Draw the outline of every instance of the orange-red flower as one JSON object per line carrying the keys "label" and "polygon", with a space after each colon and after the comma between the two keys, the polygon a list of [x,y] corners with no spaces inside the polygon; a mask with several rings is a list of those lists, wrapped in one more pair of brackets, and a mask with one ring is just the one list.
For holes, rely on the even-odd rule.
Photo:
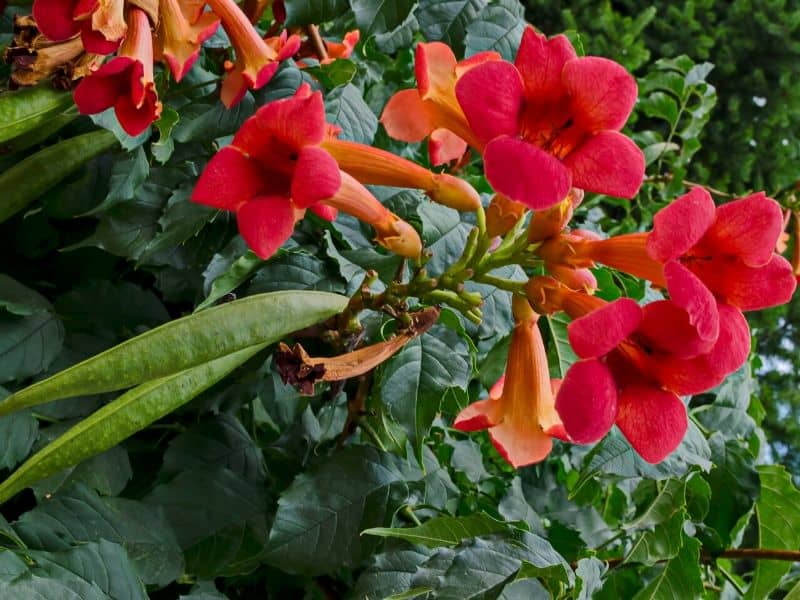
{"label": "orange-red flower", "polygon": [[127,30],[124,12],[125,0],[35,0],[33,7],[33,15],[40,29],[45,36],[54,41],[63,41],[80,33],[85,48],[89,52],[99,54],[108,54],[114,52],[119,46]]}
{"label": "orange-red flower", "polygon": [[274,48],[260,37],[247,17],[233,0],[208,0],[208,4],[220,19],[223,27],[228,35],[235,51],[235,62],[226,65],[227,75],[222,85],[221,96],[222,102],[229,108],[240,101],[248,89],[259,89],[269,82],[277,70],[280,62],[294,55],[300,47],[300,37],[295,35],[287,36],[285,32],[278,40],[278,50]]}
{"label": "orange-red flower", "polygon": [[160,115],[161,109],[153,79],[153,48],[149,18],[143,10],[134,7],[128,10],[128,32],[119,50],[118,55],[82,80],[74,91],[74,100],[81,114],[95,114],[112,107],[123,129],[130,135],[135,136],[143,132]]}
{"label": "orange-red flower", "polygon": [[418,43],[415,53],[415,68],[417,87],[400,91],[389,100],[381,116],[381,121],[391,137],[405,142],[417,142],[429,137],[429,154],[433,165],[443,164],[459,158],[464,154],[468,144],[480,150],[484,147],[482,142],[472,131],[456,98],[455,89],[456,83],[468,70],[488,61],[501,60],[497,52],[483,52],[458,63],[450,47],[440,42]]}
{"label": "orange-red flower", "polygon": [[549,40],[529,26],[525,32],[514,64],[504,61],[490,61],[472,68],[459,79],[455,86],[456,96],[471,130],[485,148],[483,154],[486,177],[495,190],[534,209],[549,208],[564,198],[571,186],[598,193],[629,198],[636,194],[644,178],[644,155],[631,140],[619,132],[630,114],[637,97],[637,86],[632,76],[619,64],[600,57],[578,57],[568,39],[562,35]]}
{"label": "orange-red flower", "polygon": [[395,253],[412,258],[418,257],[421,251],[421,242],[415,230],[388,210],[351,176],[341,171],[333,157],[320,146],[327,129],[322,95],[305,84],[290,98],[276,101],[263,106],[245,122],[229,146],[222,148],[212,159],[203,172],[192,194],[192,201],[236,212],[240,234],[260,258],[269,258],[291,235],[296,223],[309,209],[327,219],[334,219],[338,208],[373,226],[379,243]]}
{"label": "orange-red flower", "polygon": [[463,431],[472,431],[487,429],[493,444],[504,458],[515,468],[542,461],[549,453],[552,447],[552,437],[565,438],[564,429],[554,407],[554,396],[549,373],[547,356],[537,322],[539,315],[532,311],[526,300],[514,297],[514,311],[516,322],[512,335],[505,374],[491,389],[487,399],[474,402],[461,411],[455,420],[454,427]]}
{"label": "orange-red flower", "polygon": [[191,68],[198,58],[202,43],[216,32],[219,25],[219,19],[213,12],[203,11],[203,3],[199,4],[190,0],[159,0],[159,18],[155,41],[155,54],[157,59],[163,59],[169,67],[176,81],[180,81]]}

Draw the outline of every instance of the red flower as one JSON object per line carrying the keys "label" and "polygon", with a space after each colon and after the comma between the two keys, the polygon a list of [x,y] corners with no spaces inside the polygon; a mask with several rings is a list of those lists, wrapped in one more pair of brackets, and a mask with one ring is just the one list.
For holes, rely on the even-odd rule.
{"label": "red flower", "polygon": [[746,311],[765,308],[788,302],[795,290],[796,284],[791,265],[787,260],[775,253],[775,248],[783,228],[783,216],[779,204],[760,192],[717,207],[705,189],[696,187],[657,213],[654,218],[654,227],[646,242],[648,255],[663,264],[668,288],[673,295],[669,272],[687,271],[699,280],[720,300]]}
{"label": "red flower", "polygon": [[351,55],[360,39],[360,30],[353,30],[346,32],[342,42],[334,42],[326,41],[325,44],[328,56],[327,58],[321,61],[321,64],[328,64],[339,58],[349,58]]}
{"label": "red flower", "polygon": [[156,56],[167,63],[176,81],[180,81],[191,68],[198,58],[202,43],[216,32],[219,25],[219,19],[214,13],[202,10],[204,5],[190,0],[159,0],[159,19],[157,32],[155,37],[156,49]]}
{"label": "red flower", "polygon": [[467,71],[485,62],[501,60],[497,52],[484,52],[459,62],[449,47],[441,42],[419,43],[415,51],[415,70],[418,87],[401,91],[392,96],[383,111],[381,121],[390,136],[401,141],[418,142],[428,137],[430,158],[433,165],[443,164],[459,158],[465,153],[468,144],[479,149],[483,149],[483,143],[472,131],[456,98],[455,89],[456,83]]}
{"label": "red flower", "polygon": [[637,87],[634,79],[618,63],[599,57],[578,57],[566,36],[557,36],[550,40],[529,26],[525,32],[514,64],[504,61],[487,62],[470,70],[461,77],[455,87],[456,96],[473,132],[485,146],[484,163],[486,176],[495,190],[534,209],[547,208],[562,200],[571,187],[622,197],[633,197],[638,191],[644,176],[644,155],[631,140],[619,132],[629,116],[637,97]]}
{"label": "red flower", "polygon": [[417,258],[421,250],[421,243],[414,229],[387,210],[365,188],[349,175],[340,171],[336,161],[320,145],[326,134],[325,112],[321,94],[304,84],[292,98],[276,101],[263,106],[245,122],[229,146],[223,148],[210,161],[196,185],[191,199],[196,202],[236,212],[240,233],[256,254],[262,258],[269,258],[291,236],[296,222],[310,209],[326,219],[334,219],[337,209],[341,209],[372,225],[376,230],[378,242],[400,255]]}
{"label": "red flower", "polygon": [[610,303],[569,290],[549,278],[536,278],[528,284],[528,295],[549,310],[563,309],[574,319],[568,327],[570,343],[580,359],[567,372],[556,399],[556,408],[571,439],[578,443],[589,443],[600,440],[615,422],[636,451],[646,460],[653,463],[659,462],[675,449],[682,439],[687,427],[685,408],[678,396],[703,392],[717,385],[746,360],[750,345],[749,328],[740,310],[721,303],[715,308],[720,317],[718,337],[711,347],[698,334],[685,310],[669,300],[653,302],[642,307],[631,299],[623,298]]}
{"label": "red flower", "polygon": [[80,33],[84,46],[88,52],[98,54],[110,54],[116,50],[126,33],[127,25],[124,16],[124,0],[35,0],[33,6],[33,15],[41,32],[48,38],[54,41],[63,41]]}
{"label": "red flower", "polygon": [[233,0],[208,0],[207,3],[220,19],[224,28],[230,39],[235,51],[235,63],[226,64],[227,75],[222,85],[221,98],[226,107],[232,107],[240,101],[248,89],[259,89],[269,82],[277,70],[280,62],[294,55],[300,47],[300,38],[296,34],[287,38],[285,32],[278,40],[278,50],[274,48],[260,37],[247,17]]}
{"label": "red flower", "polygon": [[549,453],[552,447],[552,437],[565,438],[563,427],[555,410],[553,392],[549,374],[547,356],[537,322],[539,317],[523,299],[514,298],[514,310],[517,323],[513,332],[505,374],[490,390],[489,398],[472,403],[459,413],[453,426],[462,431],[472,431],[487,429],[493,444],[503,457],[515,468],[542,461]]}
{"label": "red flower", "polygon": [[117,56],[83,79],[74,91],[74,100],[81,114],[95,114],[112,107],[122,127],[129,135],[136,136],[143,132],[160,115],[161,109],[153,79],[153,47],[149,19],[146,13],[138,8],[131,8],[128,13],[129,29]]}

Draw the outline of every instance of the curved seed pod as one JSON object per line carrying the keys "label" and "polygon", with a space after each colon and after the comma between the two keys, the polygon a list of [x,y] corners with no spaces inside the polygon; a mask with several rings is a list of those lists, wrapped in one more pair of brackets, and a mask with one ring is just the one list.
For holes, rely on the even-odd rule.
{"label": "curved seed pod", "polygon": [[4,502],[20,491],[42,479],[75,465],[112,447],[188,402],[223,378],[269,344],[259,344],[169,376],[143,384],[125,393],[80,422],[31,457],[0,485],[0,503]]}
{"label": "curved seed pod", "polygon": [[123,389],[173,374],[255,345],[273,342],[292,332],[317,323],[343,310],[348,301],[345,297],[329,293],[304,291],[286,291],[254,295],[172,321],[144,333],[13,394],[0,403],[0,416],[30,406],[64,398]]}
{"label": "curved seed pod", "polygon": [[60,113],[72,104],[72,95],[67,92],[57,91],[49,87],[33,87],[0,94],[0,143],[14,138],[41,125]]}
{"label": "curved seed pod", "polygon": [[90,160],[117,144],[117,140],[113,133],[103,129],[77,136],[54,144],[24,159],[0,175],[0,190],[4,191],[0,198],[0,224],[22,210],[48,190]]}

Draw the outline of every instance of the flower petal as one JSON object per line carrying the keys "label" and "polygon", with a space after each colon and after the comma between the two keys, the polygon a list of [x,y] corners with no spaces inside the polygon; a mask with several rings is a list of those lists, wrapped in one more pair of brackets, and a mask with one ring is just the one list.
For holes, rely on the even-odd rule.
{"label": "flower petal", "polygon": [[233,143],[253,156],[260,156],[274,149],[274,137],[297,151],[307,145],[317,145],[323,140],[326,130],[325,112],[321,93],[317,91],[307,95],[306,86],[301,86],[293,97],[271,102],[259,108],[253,117],[247,119],[234,138]]}
{"label": "flower petal", "polygon": [[72,18],[75,2],[61,0],[36,0],[33,4],[33,16],[40,31],[49,39],[53,41],[63,41],[77,34],[80,29],[80,24]]}
{"label": "flower petal", "polygon": [[791,264],[784,257],[774,254],[769,262],[760,267],[750,267],[731,257],[713,257],[709,260],[698,260],[691,264],[692,271],[718,296],[728,303],[744,311],[759,310],[773,306],[784,304],[792,298],[797,284]]}
{"label": "flower petal", "polygon": [[606,365],[595,359],[577,361],[569,369],[558,390],[555,407],[571,440],[580,444],[588,444],[599,440],[609,431],[617,416],[618,409],[616,384],[610,371]]}
{"label": "flower petal", "polygon": [[750,332],[748,324],[740,310],[734,307],[721,303],[717,305],[720,318],[720,332],[716,343],[709,352],[690,359],[680,359],[676,357],[662,356],[653,362],[651,370],[663,387],[681,395],[696,394],[704,392],[720,384],[726,376],[740,367],[746,361],[750,348]]}
{"label": "flower petal", "polygon": [[162,105],[158,100],[154,85],[151,81],[145,88],[143,97],[141,103],[135,104],[127,97],[120,97],[115,105],[115,113],[124,131],[129,135],[135,137],[143,132],[157,119],[161,112]]}
{"label": "flower petal", "polygon": [[697,244],[703,237],[712,225],[716,217],[716,208],[710,195],[704,188],[696,187],[681,196],[655,214],[654,219],[653,230],[648,237],[647,248],[649,255],[656,260],[664,262],[680,257]]}
{"label": "flower petal", "polygon": [[490,61],[469,70],[458,81],[455,88],[456,96],[473,132],[482,142],[488,142],[500,135],[516,135],[519,129],[518,121],[523,101],[523,85],[518,71],[512,64],[504,61]]}
{"label": "flower petal", "polygon": [[[637,333],[644,338],[645,344],[659,352],[665,352],[680,358],[691,358],[709,351],[717,340],[705,340],[698,336],[697,329],[690,323],[688,313],[670,300],[663,300],[648,303],[643,308],[643,317],[642,322]],[[718,318],[716,304],[713,309],[714,313]]]}
{"label": "flower petal", "polygon": [[338,165],[331,155],[323,149],[316,146],[306,146],[299,153],[292,180],[291,189],[292,198],[295,204],[302,208],[306,208],[321,200],[332,197],[339,189],[341,185],[341,177]]}
{"label": "flower petal", "polygon": [[233,146],[226,146],[214,155],[202,173],[192,193],[192,201],[227,210],[236,210],[244,203],[259,195],[265,188],[261,171],[256,163],[247,157],[237,148]]}
{"label": "flower petal", "polygon": [[573,186],[592,192],[623,198],[632,198],[637,194],[644,177],[645,165],[643,153],[633,141],[617,131],[603,131],[591,137],[564,159],[564,164],[571,172]]}
{"label": "flower petal", "polygon": [[619,298],[571,322],[568,326],[568,334],[570,343],[577,355],[582,358],[594,358],[604,356],[616,347],[636,330],[641,322],[642,316],[642,308],[633,300],[629,298]]}
{"label": "flower petal", "polygon": [[505,136],[501,136],[490,142],[486,147],[484,155],[485,176],[496,191],[535,210],[547,209],[563,200],[571,187],[570,175],[559,160],[535,146],[519,139]]}
{"label": "flower petal", "polygon": [[434,127],[429,118],[428,113],[416,89],[406,89],[398,92],[390,98],[383,111],[380,120],[391,138],[407,142],[417,142],[422,140],[430,134]]}
{"label": "flower petal", "polygon": [[474,402],[469,405],[460,412],[453,423],[453,427],[461,431],[468,432],[486,429],[496,424],[498,403],[495,399],[489,398],[490,399],[481,400]]}
{"label": "flower petal", "polygon": [[566,62],[562,72],[562,82],[570,96],[571,113],[576,124],[583,129],[595,133],[604,130],[620,130],[630,115],[637,98],[638,92],[636,81],[624,67],[617,63],[608,59],[597,57],[582,57]]}
{"label": "flower petal", "polygon": [[779,204],[771,198],[767,198],[763,191],[722,205],[716,209],[716,220],[709,230],[704,241],[722,253],[735,255],[747,265],[753,267],[763,266],[771,260],[779,237],[784,228],[782,211]]}
{"label": "flower petal", "polygon": [[96,54],[107,55],[117,51],[123,39],[111,40],[107,40],[102,33],[91,28],[90,21],[82,21],[81,32],[81,40],[87,52]]}
{"label": "flower petal", "polygon": [[493,444],[506,461],[516,468],[540,462],[545,459],[552,449],[552,438],[539,428],[527,428],[512,420],[507,420],[502,423],[489,429],[489,434]]}
{"label": "flower petal", "polygon": [[515,65],[521,76],[524,84],[526,97],[529,101],[534,100],[543,100],[549,102],[557,102],[565,92],[562,83],[562,70],[567,62],[576,57],[575,51],[568,39],[562,35],[556,36],[549,40],[545,35],[535,31],[533,27],[529,26],[524,31],[515,61]]}
{"label": "flower petal", "polygon": [[127,78],[131,76],[126,72],[130,69],[134,69],[137,64],[141,70],[141,63],[128,57],[117,57],[103,65],[96,71],[81,80],[73,94],[75,103],[82,114],[95,114],[103,111],[115,105],[119,95],[127,92]]}
{"label": "flower petal", "polygon": [[295,211],[290,201],[284,197],[276,196],[259,196],[243,204],[237,212],[237,221],[240,233],[248,245],[260,258],[265,259],[270,257],[287,241],[294,231],[295,219]]}
{"label": "flower petal", "polygon": [[698,337],[710,345],[715,342],[719,334],[719,316],[717,312],[717,303],[712,293],[700,279],[678,261],[672,260],[665,264],[664,273],[671,300],[686,311],[691,325],[695,327]]}
{"label": "flower petal", "polygon": [[674,393],[644,384],[633,384],[623,389],[619,399],[619,413],[616,422],[623,434],[637,453],[646,461],[653,464],[660,462],[676,449],[683,439],[688,426],[686,409],[679,397]]}
{"label": "flower petal", "polygon": [[435,166],[446,164],[459,159],[463,156],[467,149],[467,143],[460,137],[446,129],[440,128],[432,130],[429,141],[428,147],[431,164]]}
{"label": "flower petal", "polygon": [[419,43],[415,50],[415,72],[420,98],[425,99],[432,99],[439,95],[452,93],[452,88],[455,82],[456,57],[450,47],[441,42],[433,42],[429,43]]}

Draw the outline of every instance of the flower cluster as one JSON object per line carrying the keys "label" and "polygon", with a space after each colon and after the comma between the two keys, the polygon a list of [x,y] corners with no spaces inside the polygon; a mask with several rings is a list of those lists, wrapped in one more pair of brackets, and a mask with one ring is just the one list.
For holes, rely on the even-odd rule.
{"label": "flower cluster", "polygon": [[[234,59],[224,63],[225,75],[220,94],[222,102],[230,108],[240,101],[248,89],[258,89],[267,84],[276,72],[281,61],[291,58],[305,47],[299,35],[288,35],[287,31],[264,39],[256,30],[247,16],[234,0],[34,0],[33,18],[27,17],[41,32],[46,42],[18,44],[15,50],[7,59],[15,64],[19,73],[13,80],[20,85],[31,85],[67,64],[76,62],[87,66],[79,71],[71,70],[72,79],[83,78],[75,89],[74,100],[81,114],[95,114],[113,107],[123,129],[130,135],[139,135],[159,117],[162,108],[154,79],[154,63],[163,62],[177,82],[190,71],[199,56],[202,45],[221,25],[233,45]],[[333,42],[327,46],[324,62],[348,56],[359,39],[356,31],[348,35],[341,44]]]}
{"label": "flower cluster", "polygon": [[[485,398],[462,409],[454,425],[465,432],[485,428],[502,457],[516,467],[541,461],[550,453],[553,437],[578,444],[596,443],[616,425],[641,457],[654,464],[672,453],[684,437],[688,421],[684,397],[710,390],[745,362],[750,350],[750,331],[742,313],[788,302],[797,284],[794,267],[776,252],[786,225],[780,205],[761,192],[717,206],[704,188],[695,187],[655,214],[652,231],[609,237],[569,226],[587,192],[632,199],[644,182],[644,154],[622,130],[637,100],[637,82],[621,65],[604,58],[578,55],[565,35],[549,38],[528,26],[513,63],[494,52],[482,52],[460,61],[445,43],[418,43],[415,52],[416,87],[399,91],[388,101],[379,120],[391,138],[410,143],[426,140],[432,165],[468,164],[471,150],[480,157],[485,179],[494,192],[486,209],[472,185],[450,173],[433,171],[387,151],[340,138],[341,129],[327,122],[322,94],[305,82],[292,96],[264,104],[208,162],[192,194],[192,201],[235,213],[241,236],[261,259],[270,259],[287,240],[308,210],[329,221],[342,210],[372,227],[379,246],[416,262],[413,278],[401,288],[426,304],[444,301],[476,321],[481,300],[465,291],[465,280],[500,283],[489,272],[496,267],[515,263],[528,269],[528,283],[503,281],[512,298],[514,321],[505,373]],[[264,40],[234,0],[34,0],[34,16],[42,33],[54,43],[71,43],[70,61],[81,47],[96,57],[73,95],[82,114],[114,108],[124,129],[134,136],[148,127],[161,111],[154,81],[153,60],[163,61],[179,81],[197,60],[202,42],[222,25],[234,46],[234,60],[226,63],[221,98],[227,107],[236,104],[248,90],[266,85],[283,59],[294,57],[301,68],[351,55],[360,35],[350,32],[340,44],[326,44],[312,25],[305,41],[286,32]],[[366,184],[422,189],[433,201],[460,211],[476,211],[476,224],[461,258],[435,281],[426,275],[423,241],[414,227],[381,205]],[[560,311],[569,316],[568,337],[577,358],[560,380],[551,379],[539,318]],[[599,264],[647,280],[659,298],[642,306],[628,297],[608,302],[595,295],[599,284],[592,270]],[[284,18],[282,1],[272,6],[279,31]]]}

